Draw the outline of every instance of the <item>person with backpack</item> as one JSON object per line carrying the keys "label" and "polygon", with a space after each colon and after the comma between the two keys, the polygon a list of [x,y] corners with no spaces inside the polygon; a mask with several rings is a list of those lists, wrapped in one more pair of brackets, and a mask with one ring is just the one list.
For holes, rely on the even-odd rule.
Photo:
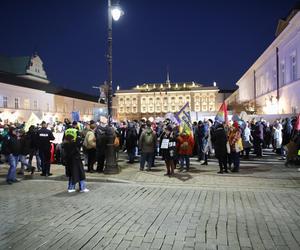
{"label": "person with backpack", "polygon": [[151,122],[148,121],[146,124],[146,127],[142,133],[139,139],[139,147],[141,154],[140,166],[140,170],[143,171],[144,169],[145,162],[147,162],[147,171],[150,171],[153,164],[154,155],[156,150],[157,138],[156,133],[152,130],[151,126]]}
{"label": "person with backpack", "polygon": [[90,124],[90,128],[87,132],[84,140],[83,145],[85,148],[87,152],[88,156],[88,172],[93,173],[94,171],[94,167],[93,169],[94,164],[96,161],[96,138],[95,133],[96,125],[94,121],[91,121]]}

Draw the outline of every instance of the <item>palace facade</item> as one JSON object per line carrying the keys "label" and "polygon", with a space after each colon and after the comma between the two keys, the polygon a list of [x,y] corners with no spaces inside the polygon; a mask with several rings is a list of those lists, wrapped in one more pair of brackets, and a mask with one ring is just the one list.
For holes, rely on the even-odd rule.
{"label": "palace facade", "polygon": [[172,83],[168,80],[164,83],[149,83],[138,85],[132,89],[128,90],[122,90],[118,89],[115,94],[114,107],[116,112],[115,115],[118,120],[138,120],[144,118],[148,119],[150,118],[163,117],[168,113],[177,113],[188,101],[192,112],[204,113],[208,115],[215,114],[221,104],[233,91],[220,91],[215,83],[211,86],[205,86],[195,82]]}

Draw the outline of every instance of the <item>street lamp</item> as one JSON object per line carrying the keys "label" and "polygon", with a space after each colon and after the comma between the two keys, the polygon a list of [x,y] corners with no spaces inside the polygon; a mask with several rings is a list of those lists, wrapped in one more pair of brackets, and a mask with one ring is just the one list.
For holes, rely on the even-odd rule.
{"label": "street lamp", "polygon": [[119,173],[120,170],[117,164],[115,151],[114,148],[114,130],[112,126],[112,101],[113,97],[112,82],[112,20],[118,21],[121,16],[122,16],[123,12],[119,5],[112,5],[110,0],[108,0],[108,51],[107,55],[108,69],[108,94],[107,98],[108,112],[108,124],[107,133],[108,141],[106,151],[106,162],[104,170],[104,174],[112,174]]}

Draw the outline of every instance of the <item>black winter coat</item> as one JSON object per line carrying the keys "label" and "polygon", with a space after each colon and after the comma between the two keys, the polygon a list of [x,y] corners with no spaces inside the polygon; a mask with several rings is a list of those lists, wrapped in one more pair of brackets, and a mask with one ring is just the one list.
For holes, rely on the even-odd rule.
{"label": "black winter coat", "polygon": [[20,155],[21,151],[21,143],[20,139],[18,139],[16,135],[10,134],[9,134],[4,138],[2,148],[3,154],[8,155],[12,154],[15,155]]}
{"label": "black winter coat", "polygon": [[63,146],[64,158],[64,162],[66,169],[66,175],[67,177],[71,177],[72,183],[76,183],[82,180],[85,180],[85,174],[83,166],[80,155],[80,152],[75,141],[71,143],[64,143]]}
{"label": "black winter coat", "polygon": [[227,140],[227,136],[224,128],[222,127],[218,127],[220,128],[215,129],[213,134],[212,135],[212,142],[214,146],[215,152],[215,157],[219,159],[219,158],[223,158],[227,156],[227,146],[226,148]]}

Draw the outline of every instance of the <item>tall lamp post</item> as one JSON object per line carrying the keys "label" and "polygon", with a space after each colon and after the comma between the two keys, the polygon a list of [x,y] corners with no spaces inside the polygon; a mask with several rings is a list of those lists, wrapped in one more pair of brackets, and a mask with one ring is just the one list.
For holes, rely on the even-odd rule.
{"label": "tall lamp post", "polygon": [[112,101],[113,97],[112,78],[112,20],[117,21],[123,15],[123,11],[121,9],[119,5],[112,5],[110,0],[108,0],[108,51],[107,55],[108,69],[108,94],[107,98],[108,116],[108,129],[107,127],[108,141],[106,151],[106,164],[104,170],[104,174],[114,174],[119,173],[120,170],[117,164],[115,151],[114,148],[114,130],[112,126]]}

